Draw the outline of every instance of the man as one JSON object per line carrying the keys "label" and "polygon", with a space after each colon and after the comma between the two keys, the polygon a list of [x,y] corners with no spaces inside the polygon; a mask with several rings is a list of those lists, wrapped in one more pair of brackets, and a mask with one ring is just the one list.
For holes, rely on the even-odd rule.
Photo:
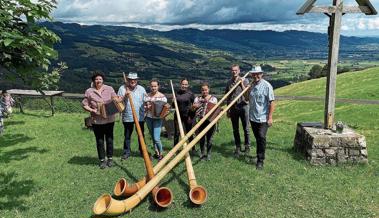
{"label": "man", "polygon": [[253,84],[250,90],[249,95],[249,117],[253,132],[256,139],[257,148],[256,149],[257,157],[256,170],[262,170],[264,162],[265,156],[266,140],[266,136],[268,128],[272,126],[273,122],[272,116],[274,111],[275,106],[274,101],[275,100],[274,95],[273,89],[270,83],[263,79],[263,72],[260,66],[253,66],[252,70],[249,71],[253,79]]}
{"label": "man", "polygon": [[[244,140],[245,152],[249,154],[250,148],[250,142],[248,124],[248,120],[249,108],[246,96],[242,96],[231,108],[228,112],[228,116],[231,120],[233,129],[234,140],[235,144],[235,149],[234,153],[236,157],[239,157],[241,150],[241,142],[239,130],[239,120],[241,120],[244,136]],[[226,93],[239,81],[243,79],[240,76],[240,66],[235,64],[231,66],[231,79],[227,83],[225,93]],[[247,86],[249,82],[246,78],[242,84],[235,89],[229,96],[227,99],[227,104],[233,101],[243,90],[243,86]]]}
{"label": "man", "polygon": [[[144,113],[145,115],[144,106],[144,99],[146,95],[146,90],[142,86],[138,85],[138,77],[137,73],[129,73],[127,77],[127,82],[119,88],[118,92],[118,96],[124,97],[125,109],[122,115],[122,119],[124,127],[124,143],[123,154],[121,158],[123,160],[129,159],[131,148],[130,150],[131,136],[133,131],[134,125],[134,121],[131,108],[130,103],[128,99],[128,95],[131,94],[133,102],[137,115],[140,127],[144,135]],[[142,157],[141,143],[138,138],[139,144],[139,149]]]}

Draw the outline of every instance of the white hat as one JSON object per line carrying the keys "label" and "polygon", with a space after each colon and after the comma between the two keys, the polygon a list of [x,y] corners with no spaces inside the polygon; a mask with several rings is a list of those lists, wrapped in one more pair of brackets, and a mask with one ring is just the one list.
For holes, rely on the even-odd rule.
{"label": "white hat", "polygon": [[251,70],[250,69],[249,73],[264,73],[264,72],[261,67],[262,66],[257,65],[255,66],[253,66]]}
{"label": "white hat", "polygon": [[127,77],[129,79],[134,79],[132,80],[139,79],[138,74],[136,73],[129,73]]}

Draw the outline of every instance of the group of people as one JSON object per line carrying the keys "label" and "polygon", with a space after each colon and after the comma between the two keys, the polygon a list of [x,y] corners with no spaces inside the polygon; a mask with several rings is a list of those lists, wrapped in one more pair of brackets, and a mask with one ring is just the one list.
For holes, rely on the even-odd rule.
{"label": "group of people", "polygon": [[[124,102],[125,108],[122,112],[122,120],[124,128],[124,140],[122,160],[128,159],[131,154],[131,137],[135,124],[131,106],[128,97],[132,99],[140,128],[144,137],[144,123],[148,127],[152,140],[154,155],[160,161],[163,157],[163,146],[160,138],[162,125],[164,118],[154,113],[154,103],[159,102],[167,102],[167,97],[159,91],[159,81],[155,79],[150,81],[150,93],[146,92],[145,88],[138,84],[138,75],[134,73],[129,73],[125,82],[116,93],[112,87],[104,84],[105,76],[100,73],[95,73],[92,77],[92,87],[86,90],[84,98],[82,102],[83,108],[91,114],[93,131],[95,135],[100,169],[113,166],[113,131],[115,119],[115,115],[103,117],[98,110],[98,103],[103,104],[111,101],[115,97]],[[251,85],[249,89],[231,108],[227,113],[232,122],[235,147],[234,155],[238,156],[243,152],[249,153],[250,149],[250,141],[248,123],[250,122],[257,144],[257,158],[256,169],[262,169],[265,157],[266,137],[268,127],[272,125],[272,116],[274,109],[274,95],[272,86],[263,78],[263,72],[260,66],[255,66],[249,72],[253,80],[251,84],[240,76],[240,67],[236,65],[231,65],[231,78],[226,84],[225,94],[240,81],[240,85],[234,89],[227,99],[227,104],[234,100],[247,86]],[[178,108],[184,129],[187,133],[198,120],[202,119],[218,101],[216,96],[210,94],[210,87],[208,83],[201,84],[201,94],[197,97],[189,88],[189,79],[181,79],[180,84],[180,89],[175,91]],[[216,127],[212,127],[200,140],[200,160],[211,160],[212,140]],[[174,118],[175,127],[174,138],[174,146],[179,142],[179,132],[177,114]],[[239,120],[241,120],[244,134],[244,150],[241,149],[241,141],[239,131]],[[198,129],[199,133],[212,122],[208,119]],[[139,150],[142,157],[141,143],[139,140]],[[197,153],[194,146],[192,152]],[[193,140],[192,136],[189,141]]]}
{"label": "group of people", "polygon": [[3,90],[0,97],[0,134],[2,134],[4,130],[4,119],[12,114],[12,108],[14,105],[15,101],[12,97],[7,91],[8,90]]}

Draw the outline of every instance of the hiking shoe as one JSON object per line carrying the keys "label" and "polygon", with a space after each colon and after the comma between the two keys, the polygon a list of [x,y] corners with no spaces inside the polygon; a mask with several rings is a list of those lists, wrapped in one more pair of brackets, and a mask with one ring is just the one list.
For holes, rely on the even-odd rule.
{"label": "hiking shoe", "polygon": [[113,165],[113,161],[112,158],[108,158],[107,162],[107,166],[110,167],[114,166]]}
{"label": "hiking shoe", "polygon": [[257,161],[256,168],[258,170],[263,170],[263,162],[259,161],[258,163]]}
{"label": "hiking shoe", "polygon": [[126,160],[130,157],[129,156],[128,154],[124,154],[121,156],[121,160]]}
{"label": "hiking shoe", "polygon": [[100,169],[105,169],[107,166],[107,162],[105,160],[101,160],[99,164]]}
{"label": "hiking shoe", "polygon": [[241,153],[240,152],[240,148],[238,148],[240,147],[236,148],[234,152],[234,156],[238,158],[239,157]]}

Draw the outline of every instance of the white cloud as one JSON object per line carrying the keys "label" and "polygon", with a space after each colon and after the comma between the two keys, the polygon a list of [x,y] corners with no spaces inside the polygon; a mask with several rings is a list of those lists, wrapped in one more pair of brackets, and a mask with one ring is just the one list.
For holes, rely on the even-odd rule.
{"label": "white cloud", "polygon": [[[58,6],[53,15],[56,20],[67,22],[74,22],[86,24],[105,24],[141,26],[162,30],[187,27],[209,29],[227,28],[234,29],[259,29],[288,30],[290,29],[311,31],[326,32],[328,21],[327,17],[322,14],[307,14],[303,16],[297,16],[295,13],[306,0],[293,0],[289,1],[279,0],[173,0],[60,0]],[[342,29],[345,33],[352,34],[359,31],[370,31],[379,30],[379,18],[376,16],[370,16],[346,14],[343,18],[343,22]],[[330,5],[332,0],[317,0],[316,5]],[[356,5],[355,0],[344,0],[345,4],[350,5]],[[372,4],[379,9],[379,0],[371,0]]]}

